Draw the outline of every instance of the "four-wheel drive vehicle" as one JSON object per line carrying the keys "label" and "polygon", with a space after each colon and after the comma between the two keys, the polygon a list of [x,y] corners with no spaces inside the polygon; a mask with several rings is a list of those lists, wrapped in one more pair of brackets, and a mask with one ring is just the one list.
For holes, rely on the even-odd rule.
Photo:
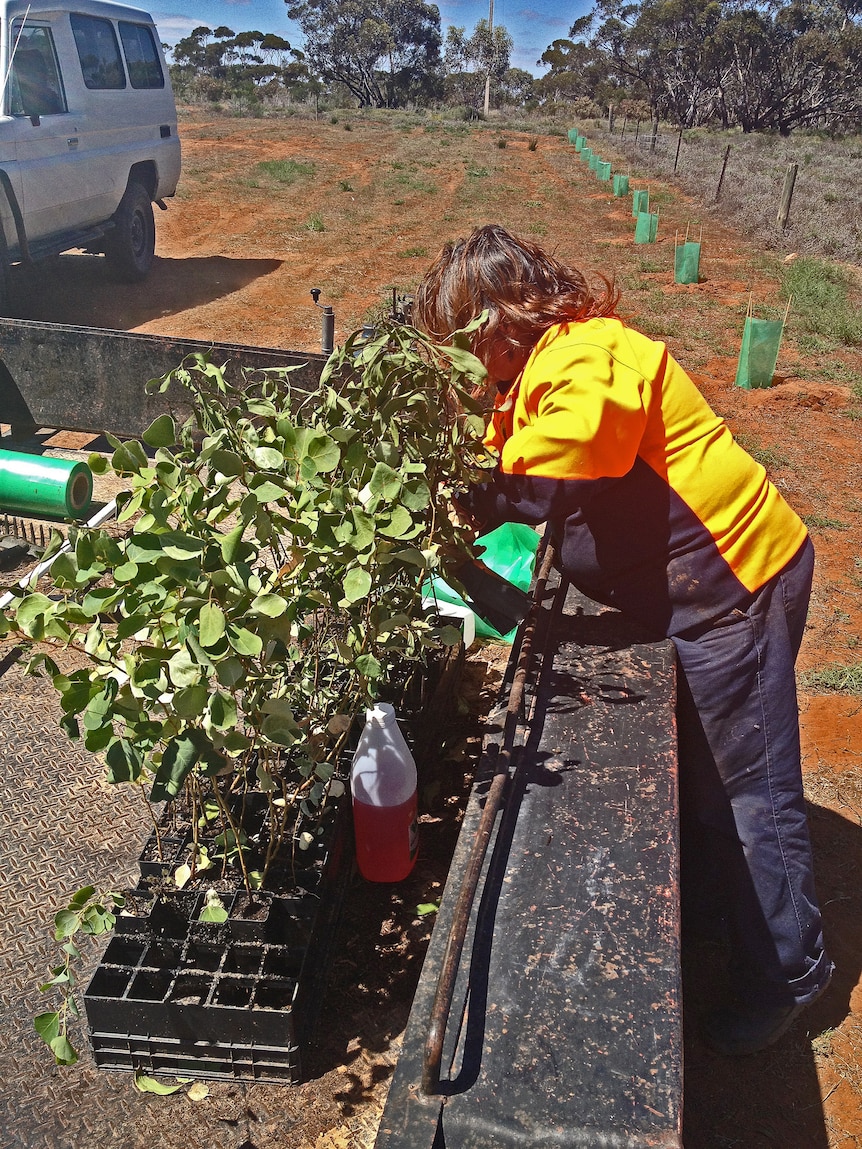
{"label": "four-wheel drive vehicle", "polygon": [[0,125],[0,304],[5,301],[11,263],[36,261],[74,248],[103,253],[116,276],[129,282],[144,278],[152,264],[155,234],[152,202],[164,208],[164,199],[175,194],[181,164],[175,104],[159,39],[151,17],[144,11],[98,0],[0,0],[0,81],[3,85]]}

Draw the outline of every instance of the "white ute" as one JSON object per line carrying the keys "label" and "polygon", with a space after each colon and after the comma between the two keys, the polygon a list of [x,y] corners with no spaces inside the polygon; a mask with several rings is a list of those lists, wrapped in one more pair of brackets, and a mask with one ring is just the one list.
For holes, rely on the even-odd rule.
{"label": "white ute", "polygon": [[104,253],[113,275],[128,282],[143,279],[152,265],[155,241],[153,202],[164,208],[164,199],[175,195],[181,164],[175,105],[168,72],[155,26],[147,12],[99,0],[0,0],[0,82],[3,88],[0,121],[0,314],[8,301],[10,265],[39,260],[73,249]]}

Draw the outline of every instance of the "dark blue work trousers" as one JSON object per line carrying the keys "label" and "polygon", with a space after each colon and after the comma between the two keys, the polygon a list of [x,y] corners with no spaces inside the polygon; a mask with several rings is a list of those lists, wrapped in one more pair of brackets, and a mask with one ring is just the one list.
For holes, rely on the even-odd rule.
{"label": "dark blue work trousers", "polygon": [[832,968],[823,946],[821,917],[816,897],[801,774],[798,712],[794,666],[804,631],[814,565],[814,549],[809,539],[786,567],[757,593],[748,608],[733,611],[696,636],[674,637],[680,671],[677,709],[679,742],[683,907],[693,884],[699,898],[711,882],[723,898],[730,939],[732,988],[743,1001],[774,1004],[803,1003],[814,998],[831,976]]}

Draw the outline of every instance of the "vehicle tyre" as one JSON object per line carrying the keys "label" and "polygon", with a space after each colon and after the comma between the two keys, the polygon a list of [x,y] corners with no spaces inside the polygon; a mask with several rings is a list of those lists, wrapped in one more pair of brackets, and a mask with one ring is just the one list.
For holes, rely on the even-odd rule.
{"label": "vehicle tyre", "polygon": [[118,279],[127,282],[136,282],[145,278],[152,266],[155,246],[155,227],[152,203],[148,192],[139,182],[131,181],[128,185],[118,208],[113,217],[115,227],[105,236],[105,256],[111,270]]}

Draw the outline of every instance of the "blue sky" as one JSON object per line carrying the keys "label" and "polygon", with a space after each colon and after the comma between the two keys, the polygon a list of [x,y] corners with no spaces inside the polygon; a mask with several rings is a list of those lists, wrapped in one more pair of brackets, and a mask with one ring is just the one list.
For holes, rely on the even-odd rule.
{"label": "blue sky", "polygon": [[[254,30],[281,35],[297,47],[301,47],[302,39],[300,32],[287,17],[287,8],[283,0],[153,0],[148,4],[141,0],[124,0],[136,6],[147,8],[153,15],[163,41],[171,45],[198,26],[217,27],[225,24],[235,32]],[[494,24],[506,26],[515,43],[511,64],[538,75],[545,69],[535,65],[552,40],[567,36],[569,28],[577,17],[590,9],[591,4],[582,0],[576,0],[570,5],[561,5],[555,0],[494,0]],[[487,18],[489,13],[488,0],[437,0],[444,32],[448,25],[465,27],[469,35],[479,19]]]}

